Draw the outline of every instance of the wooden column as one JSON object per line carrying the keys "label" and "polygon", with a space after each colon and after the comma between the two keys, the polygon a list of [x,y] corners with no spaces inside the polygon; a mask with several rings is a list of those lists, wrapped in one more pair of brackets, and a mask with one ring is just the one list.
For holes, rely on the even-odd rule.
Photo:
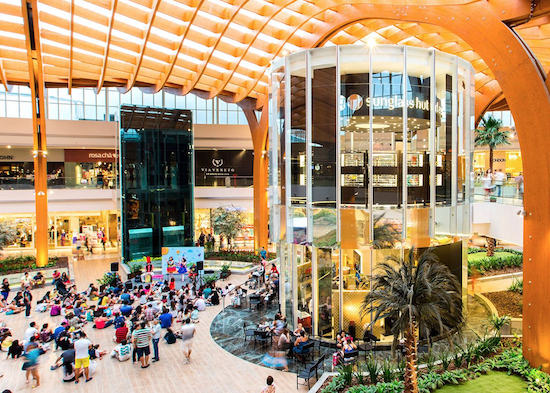
{"label": "wooden column", "polygon": [[267,106],[264,106],[259,122],[253,108],[241,103],[240,105],[247,119],[251,132],[253,142],[254,154],[253,182],[254,192],[254,241],[255,251],[257,252],[264,246],[267,251],[268,241],[268,225],[269,221],[268,210],[268,154],[267,150],[268,134],[268,111]]}
{"label": "wooden column", "polygon": [[37,266],[42,267],[48,264],[48,253],[49,243],[48,229],[47,170],[47,156],[46,133],[45,93],[41,53],[37,0],[22,0],[22,8],[26,41],[29,76],[29,86],[31,90],[33,117],[33,146],[34,168],[35,200],[36,227],[34,238]]}

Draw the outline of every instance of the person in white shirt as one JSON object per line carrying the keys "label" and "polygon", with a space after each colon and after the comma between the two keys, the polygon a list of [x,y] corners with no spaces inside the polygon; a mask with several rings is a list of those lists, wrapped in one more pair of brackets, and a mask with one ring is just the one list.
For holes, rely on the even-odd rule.
{"label": "person in white shirt", "polygon": [[499,168],[494,175],[495,184],[497,189],[497,196],[501,197],[501,189],[507,179],[507,177]]}
{"label": "person in white shirt", "polygon": [[152,361],[155,362],[160,360],[159,357],[159,349],[158,347],[159,341],[161,337],[161,327],[159,319],[154,319],[153,321],[153,325],[151,330],[154,355]]}
{"label": "person in white shirt", "polygon": [[24,340],[25,342],[29,342],[34,335],[38,334],[38,330],[36,328],[36,324],[35,322],[31,322],[29,326],[29,328],[27,328],[24,334]]}
{"label": "person in white shirt", "polygon": [[491,169],[488,169],[484,176],[481,177],[481,179],[485,193],[486,200],[489,196],[493,186],[492,183],[493,179],[493,175]]}
{"label": "person in white shirt", "polygon": [[32,289],[33,283],[33,281],[30,276],[28,272],[25,272],[23,276],[21,278],[21,289],[23,290],[29,288],[27,289]]}
{"label": "person in white shirt", "polygon": [[181,337],[182,341],[181,348],[184,356],[184,360],[183,364],[187,364],[190,363],[190,358],[192,350],[193,337],[194,337],[196,330],[195,325],[191,323],[191,319],[186,319],[183,324],[181,328],[179,333]]}
{"label": "person in white shirt", "polygon": [[117,359],[122,362],[130,359],[132,350],[132,345],[130,344],[125,340],[124,340],[112,350],[111,355],[113,357]]}
{"label": "person in white shirt", "polygon": [[197,298],[194,305],[197,307],[198,311],[204,311],[206,308],[206,304],[203,298]]}
{"label": "person in white shirt", "polygon": [[88,351],[92,344],[90,340],[86,336],[85,332],[80,332],[80,339],[74,342],[75,356],[75,375],[75,383],[78,384],[81,373],[81,368],[84,368],[84,373],[86,378],[86,382],[90,381],[92,378],[89,373],[90,359]]}

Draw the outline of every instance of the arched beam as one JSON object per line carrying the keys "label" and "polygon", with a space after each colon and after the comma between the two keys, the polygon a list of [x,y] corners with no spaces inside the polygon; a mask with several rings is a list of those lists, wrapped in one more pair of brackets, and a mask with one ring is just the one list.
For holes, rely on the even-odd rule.
{"label": "arched beam", "polygon": [[70,96],[72,93],[73,65],[73,45],[74,23],[74,14],[75,0],[70,0],[70,24],[69,47],[69,69],[68,88],[68,92]]}
{"label": "arched beam", "polygon": [[[155,91],[157,92],[164,88],[174,68],[178,58],[180,52],[184,42],[190,30],[190,26],[192,25],[200,10],[205,0],[200,0],[195,9],[186,27],[181,28],[185,30],[180,34],[181,38],[176,50],[174,54],[170,57],[168,68],[165,72],[163,76],[161,81],[155,86]],[[178,95],[182,95],[180,92]]]}
{"label": "arched beam", "polygon": [[156,15],[158,9],[162,0],[153,0],[151,12],[148,16],[147,26],[145,31],[145,35],[142,43],[140,46],[140,51],[132,74],[126,85],[123,87],[118,88],[119,92],[126,93],[134,86],[138,76],[140,70],[147,44],[150,34]]}
{"label": "arched beam", "polygon": [[98,94],[101,90],[103,86],[105,78],[106,71],[108,58],[110,49],[110,44],[112,35],[112,31],[114,22],[114,18],[117,8],[118,0],[113,0],[112,2],[111,13],[109,17],[107,37],[100,75],[95,89],[95,93]]}
{"label": "arched beam", "polygon": [[0,58],[0,80],[6,91],[11,92],[12,88],[12,87],[8,82],[6,75],[5,70],[3,66],[2,60]]}

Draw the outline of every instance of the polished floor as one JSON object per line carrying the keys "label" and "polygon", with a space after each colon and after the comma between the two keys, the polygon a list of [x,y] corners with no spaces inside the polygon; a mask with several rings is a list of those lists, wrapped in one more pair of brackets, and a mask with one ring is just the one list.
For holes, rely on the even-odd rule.
{"label": "polished floor", "polygon": [[[91,382],[78,384],[62,382],[62,369],[51,371],[50,366],[54,363],[58,353],[49,351],[40,358],[41,387],[34,389],[25,383],[25,372],[21,370],[22,360],[7,360],[0,354],[0,373],[5,374],[0,380],[0,392],[7,388],[13,392],[34,391],[57,392],[74,392],[78,391],[91,392],[172,392],[181,391],[185,392],[216,393],[226,392],[231,393],[258,393],[264,387],[267,376],[273,375],[278,393],[284,392],[307,391],[306,386],[296,390],[296,375],[275,370],[245,361],[224,350],[211,338],[210,329],[213,320],[221,312],[221,306],[217,306],[200,313],[200,318],[193,346],[192,363],[188,365],[183,365],[179,342],[173,345],[160,344],[160,361],[143,370],[129,361],[121,363],[108,357],[98,361],[98,369]],[[74,262],[73,276],[80,290],[84,290],[89,284],[108,270],[114,258],[106,256]],[[33,314],[33,319],[26,319],[21,314],[7,316],[0,313],[0,320],[5,321],[12,330],[15,338],[22,339],[23,334],[30,321],[35,321],[39,324],[48,323],[55,328],[61,321],[61,317],[51,317],[47,314]],[[96,330],[91,328],[84,328],[92,342],[100,344],[100,349],[111,351],[113,345],[111,339],[115,329]],[[237,285],[242,277],[233,276],[227,281]],[[33,290],[36,299],[44,293],[46,289]],[[243,339],[240,334],[235,340]]]}

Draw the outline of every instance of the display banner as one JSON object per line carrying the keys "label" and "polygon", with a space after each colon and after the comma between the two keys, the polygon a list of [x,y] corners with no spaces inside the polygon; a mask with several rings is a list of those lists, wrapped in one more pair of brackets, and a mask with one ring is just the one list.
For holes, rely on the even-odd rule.
{"label": "display banner", "polygon": [[216,178],[222,178],[227,176],[234,177],[253,177],[253,152],[249,150],[195,150],[195,178],[197,186],[212,186]]}
{"label": "display banner", "polygon": [[167,274],[172,273],[177,275],[179,267],[183,262],[186,267],[187,273],[198,261],[204,261],[204,247],[162,247],[162,270],[163,274]]}
{"label": "display banner", "polygon": [[117,158],[117,154],[115,150],[97,149],[65,149],[65,162],[91,163],[94,162],[116,162]]}

